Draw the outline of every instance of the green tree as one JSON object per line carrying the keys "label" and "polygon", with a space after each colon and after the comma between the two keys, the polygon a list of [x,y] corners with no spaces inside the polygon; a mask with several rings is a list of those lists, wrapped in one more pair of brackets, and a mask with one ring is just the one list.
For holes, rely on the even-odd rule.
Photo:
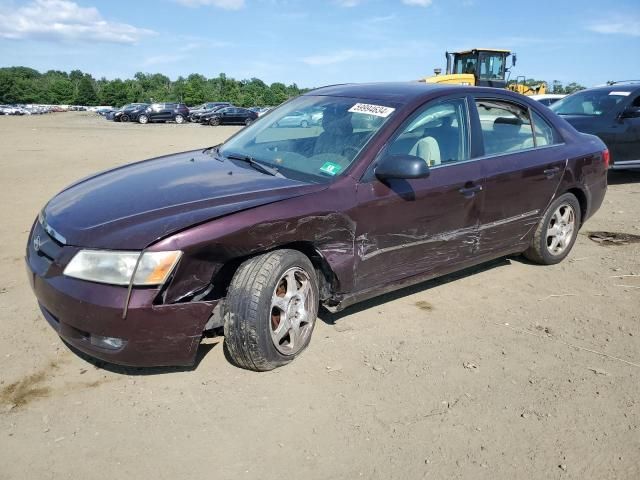
{"label": "green tree", "polygon": [[79,80],[78,85],[74,99],[74,104],[81,105],[98,105],[98,97],[96,92],[95,87],[90,76],[86,75]]}

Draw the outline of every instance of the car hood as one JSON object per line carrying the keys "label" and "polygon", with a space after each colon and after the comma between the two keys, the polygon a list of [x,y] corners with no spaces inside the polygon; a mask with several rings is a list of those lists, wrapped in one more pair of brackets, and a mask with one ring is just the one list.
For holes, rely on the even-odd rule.
{"label": "car hood", "polygon": [[47,225],[65,239],[66,244],[91,248],[122,249],[141,249],[168,235],[197,224],[239,211],[322,190],[327,185],[309,184],[290,179],[266,175],[248,166],[238,165],[229,160],[220,161],[212,154],[198,150],[156,158],[110,170],[82,180],[59,193],[47,204],[43,212]]}

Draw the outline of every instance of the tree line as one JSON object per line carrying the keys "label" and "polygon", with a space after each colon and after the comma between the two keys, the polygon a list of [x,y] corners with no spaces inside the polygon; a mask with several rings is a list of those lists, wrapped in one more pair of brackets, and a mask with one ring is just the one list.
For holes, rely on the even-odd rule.
{"label": "tree line", "polygon": [[[547,93],[558,94],[571,94],[581,90],[585,89],[586,87],[576,82],[571,82],[565,85],[558,80],[553,80],[551,83],[531,78],[527,78],[529,79],[519,81],[525,85],[533,87],[541,85],[542,83],[546,83],[547,87]],[[517,81],[511,80],[508,84],[515,84]]]}
{"label": "tree line", "polygon": [[0,68],[0,104],[26,104],[81,105],[91,106],[100,105],[109,105],[117,107],[134,102],[167,102],[172,101],[183,102],[190,106],[197,105],[209,101],[227,101],[239,106],[266,106],[277,105],[306,91],[295,84],[287,85],[278,82],[268,85],[259,79],[237,80],[228,77],[222,73],[217,77],[209,78],[199,74],[192,74],[185,78],[181,76],[173,81],[163,74],[157,73],[136,73],[132,79],[94,79],[92,75],[78,70],[67,72],[52,70],[42,73],[27,67]]}
{"label": "tree line", "polygon": [[[190,106],[201,104],[207,101],[227,101],[239,106],[270,106],[277,105],[308,90],[299,88],[296,84],[287,85],[278,82],[268,85],[259,79],[238,80],[228,77],[223,73],[211,79],[199,74],[191,74],[185,78],[181,76],[173,81],[163,74],[137,72],[132,79],[94,79],[92,75],[78,70],[67,72],[52,70],[42,73],[27,67],[0,68],[0,104],[42,104],[65,105],[109,105],[117,107],[134,102],[152,102],[175,101],[183,102]],[[568,94],[586,88],[574,82],[565,85],[555,80],[548,85],[547,93],[561,93]],[[538,85],[543,81],[532,79],[528,79],[523,82],[528,85]]]}

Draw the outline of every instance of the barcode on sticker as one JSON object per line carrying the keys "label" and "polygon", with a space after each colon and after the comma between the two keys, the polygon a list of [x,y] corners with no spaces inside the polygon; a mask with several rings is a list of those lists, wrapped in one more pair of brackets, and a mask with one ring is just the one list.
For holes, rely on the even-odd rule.
{"label": "barcode on sticker", "polygon": [[351,113],[358,113],[367,114],[371,115],[385,118],[395,111],[395,108],[378,105],[358,103],[351,107],[348,111]]}

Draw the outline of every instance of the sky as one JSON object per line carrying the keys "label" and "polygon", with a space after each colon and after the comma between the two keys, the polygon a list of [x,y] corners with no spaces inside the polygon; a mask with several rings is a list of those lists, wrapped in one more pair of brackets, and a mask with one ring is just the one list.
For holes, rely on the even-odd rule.
{"label": "sky", "polygon": [[163,73],[173,79],[196,72],[209,77],[224,73],[237,79],[257,77],[268,83],[281,82],[308,88],[337,83],[415,80],[432,74],[435,67],[445,68],[444,52],[473,48],[497,48],[517,51],[518,62],[511,75],[566,83],[575,81],[589,87],[611,80],[640,79],[640,0],[541,0],[535,1],[463,0],[128,0],[0,0],[0,66],[27,66],[43,71],[80,69],[98,78],[131,78],[136,72]]}

